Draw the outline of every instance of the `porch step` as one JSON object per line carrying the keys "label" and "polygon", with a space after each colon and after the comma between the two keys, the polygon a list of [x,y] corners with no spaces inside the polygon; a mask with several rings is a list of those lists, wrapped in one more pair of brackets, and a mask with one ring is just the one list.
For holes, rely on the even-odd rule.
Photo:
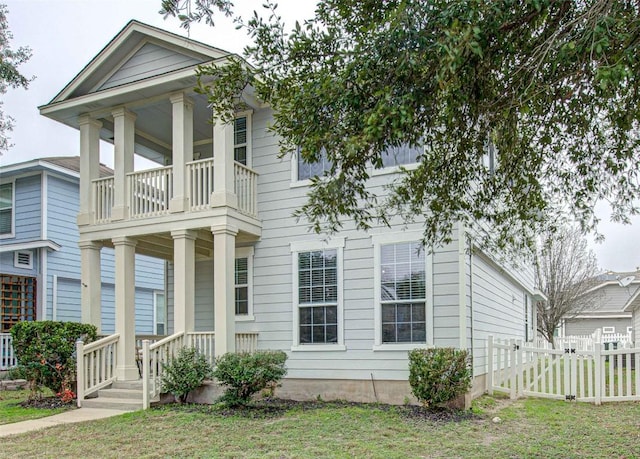
{"label": "porch step", "polygon": [[142,390],[132,389],[128,389],[113,388],[109,389],[102,389],[98,391],[98,398],[108,398],[125,399],[129,399],[141,401],[142,399]]}
{"label": "porch step", "polygon": [[108,388],[99,390],[97,394],[97,398],[86,399],[82,402],[82,406],[86,407],[112,409],[116,409],[128,411],[134,411],[142,409],[142,404],[143,394],[141,381],[116,381]]}
{"label": "porch step", "polygon": [[142,409],[142,400],[136,400],[123,398],[99,397],[100,398],[86,399],[82,401],[82,407],[91,408],[114,409],[126,411],[136,411]]}

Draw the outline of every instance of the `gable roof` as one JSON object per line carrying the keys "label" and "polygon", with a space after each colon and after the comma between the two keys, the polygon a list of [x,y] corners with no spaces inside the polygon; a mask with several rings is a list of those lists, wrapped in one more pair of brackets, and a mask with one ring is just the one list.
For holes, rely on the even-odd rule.
{"label": "gable roof", "polygon": [[627,312],[631,312],[636,309],[640,310],[640,288],[638,288],[635,292],[629,299],[629,300],[625,305],[623,309],[623,311]]}
{"label": "gable roof", "polygon": [[[131,82],[136,81],[172,71],[193,66],[228,56],[230,53],[135,20],[131,20],[48,104],[54,104],[59,102]],[[135,64],[135,60],[151,51],[166,50],[168,55],[172,53],[178,59],[165,67],[161,66],[151,73],[147,72],[128,80],[117,79],[117,75],[119,71]]]}
{"label": "gable roof", "polygon": [[[55,157],[46,157],[5,166],[0,167],[1,174],[33,172],[41,170],[48,170],[79,178],[80,164],[80,156],[57,156]],[[100,164],[99,169],[100,177],[109,177],[114,175],[114,171],[110,168],[103,164]]]}

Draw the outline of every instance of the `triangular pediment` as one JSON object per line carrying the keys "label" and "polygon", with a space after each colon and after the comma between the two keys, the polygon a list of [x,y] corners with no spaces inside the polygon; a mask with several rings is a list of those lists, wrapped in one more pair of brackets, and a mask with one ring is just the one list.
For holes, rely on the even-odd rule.
{"label": "triangular pediment", "polygon": [[191,67],[227,56],[227,52],[178,35],[132,20],[120,31],[49,104],[60,102],[106,90],[119,87]]}

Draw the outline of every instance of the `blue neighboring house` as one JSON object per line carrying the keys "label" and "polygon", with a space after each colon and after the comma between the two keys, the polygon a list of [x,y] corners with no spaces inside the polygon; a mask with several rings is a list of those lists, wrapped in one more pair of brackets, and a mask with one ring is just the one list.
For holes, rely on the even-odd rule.
{"label": "blue neighboring house", "polygon": [[[6,334],[14,324],[21,321],[42,320],[81,321],[81,255],[78,243],[79,235],[76,220],[79,209],[79,157],[51,157],[0,167],[0,334]],[[137,334],[162,335],[166,334],[165,261],[147,256],[137,255],[135,265],[135,317]],[[102,280],[101,334],[114,333],[114,250],[104,246],[101,250]],[[112,176],[114,171],[101,164],[100,176]]]}

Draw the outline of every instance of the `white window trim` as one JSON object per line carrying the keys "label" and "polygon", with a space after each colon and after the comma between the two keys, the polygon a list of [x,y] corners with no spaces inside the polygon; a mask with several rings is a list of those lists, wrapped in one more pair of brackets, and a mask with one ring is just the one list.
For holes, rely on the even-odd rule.
{"label": "white window trim", "polygon": [[602,329],[602,333],[605,334],[614,334],[615,332],[615,326],[603,326]]}
{"label": "white window trim", "polygon": [[425,317],[426,321],[426,343],[382,343],[381,306],[381,279],[380,268],[381,264],[380,253],[382,245],[399,243],[416,242],[421,241],[423,233],[419,230],[413,230],[411,231],[377,234],[371,236],[374,254],[374,340],[373,351],[409,351],[417,348],[434,347],[433,300],[433,280],[432,255],[427,254],[425,258],[426,296],[425,301],[426,313]]}
{"label": "white window trim", "polygon": [[[247,322],[255,320],[253,305],[253,269],[254,247],[238,247],[235,251],[235,258],[247,258],[248,283],[247,286],[248,308],[248,315],[235,315],[235,322]],[[235,281],[234,283],[234,296],[235,294]],[[234,305],[235,303],[235,296],[234,298]],[[234,276],[235,278],[235,271]]]}
{"label": "white window trim", "polygon": [[[14,252],[14,266],[15,268],[24,269],[33,269],[33,261],[34,255],[32,251],[26,250],[20,250]],[[26,264],[23,264],[19,263],[19,259],[20,255],[28,255],[29,259],[29,263],[25,265]]]}
{"label": "white window trim", "polygon": [[[247,128],[246,151],[247,149],[246,167],[252,169],[252,136],[253,132],[252,127],[252,118],[253,110],[244,110],[246,111],[236,112],[235,114],[235,118],[246,117],[247,121]],[[234,133],[234,146],[233,144],[234,152],[236,147],[235,140],[235,130]]]}
{"label": "white window trim", "polygon": [[[290,243],[292,266],[292,322],[293,326],[291,351],[345,351],[346,347],[344,343],[344,325],[343,302],[343,260],[345,241],[345,237],[338,237],[327,240],[297,241]],[[336,249],[337,255],[337,276],[338,280],[337,295],[337,320],[338,332],[337,343],[331,344],[299,344],[299,317],[298,294],[299,281],[298,280],[298,253],[319,250],[323,249]]]}
{"label": "white window trim", "polygon": [[15,178],[6,181],[1,184],[6,185],[11,184],[12,190],[12,204],[11,210],[12,208],[11,219],[11,233],[0,234],[0,239],[4,239],[15,238],[16,209],[16,193]]}
{"label": "white window trim", "polygon": [[631,334],[633,331],[633,326],[627,326],[626,331],[627,329],[627,334]]}
{"label": "white window trim", "polygon": [[164,298],[165,317],[164,326],[165,335],[169,336],[168,329],[168,322],[167,317],[168,313],[167,300],[167,296],[165,291],[159,290],[154,290],[153,293],[153,335],[157,335],[157,296],[161,294]]}
{"label": "white window trim", "polygon": [[[420,163],[415,161],[414,163],[410,163],[401,165],[397,165],[384,167],[377,169],[371,165],[371,169],[370,176],[376,176],[394,174],[400,173],[405,170],[413,170],[417,169]],[[424,145],[423,147],[423,153],[424,151]]]}
{"label": "white window trim", "polygon": [[299,165],[298,161],[299,149],[291,154],[291,175],[290,188],[307,187],[311,185],[312,181],[311,179],[304,179],[300,180],[298,179]]}

